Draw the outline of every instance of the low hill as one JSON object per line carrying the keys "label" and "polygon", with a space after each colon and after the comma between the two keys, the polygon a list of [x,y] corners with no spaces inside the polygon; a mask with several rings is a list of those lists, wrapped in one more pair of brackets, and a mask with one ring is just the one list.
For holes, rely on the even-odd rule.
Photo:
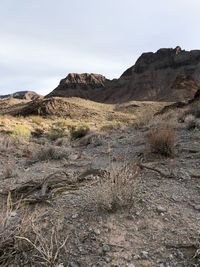
{"label": "low hill", "polygon": [[0,99],[8,99],[12,98],[17,99],[32,100],[41,99],[42,97],[42,96],[32,91],[18,91],[20,92],[16,92],[12,94],[2,95],[0,95]]}

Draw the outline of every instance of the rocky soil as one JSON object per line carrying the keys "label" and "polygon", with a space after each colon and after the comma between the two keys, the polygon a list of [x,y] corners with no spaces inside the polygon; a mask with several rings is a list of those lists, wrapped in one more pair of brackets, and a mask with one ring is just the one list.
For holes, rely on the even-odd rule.
{"label": "rocky soil", "polygon": [[[70,140],[67,136],[55,141],[50,140],[45,136],[33,137],[28,141],[13,141],[8,131],[1,131],[0,139],[1,143],[0,152],[0,170],[1,218],[1,231],[0,258],[1,266],[61,266],[78,267],[98,266],[147,267],[185,267],[200,266],[200,146],[199,127],[188,131],[187,122],[178,122],[179,113],[169,112],[147,120],[143,123],[128,124],[124,127],[115,128],[109,127],[103,130],[94,125],[93,131],[80,139]],[[176,136],[174,153],[169,158],[150,152],[147,134],[152,128],[163,128],[167,121]],[[113,196],[124,204],[120,206],[110,206],[108,201],[113,200]],[[138,107],[123,106],[123,114],[129,114]],[[45,159],[41,157],[49,147],[53,147],[53,154]],[[132,196],[128,204],[124,201],[131,191]],[[17,118],[9,117],[10,123],[16,123]],[[24,120],[34,128],[27,116]],[[122,113],[122,105],[116,106]],[[6,123],[1,123],[1,128],[4,129]],[[111,176],[115,178],[110,183]],[[130,177],[131,181],[123,178]],[[125,193],[121,194],[125,187]]]}

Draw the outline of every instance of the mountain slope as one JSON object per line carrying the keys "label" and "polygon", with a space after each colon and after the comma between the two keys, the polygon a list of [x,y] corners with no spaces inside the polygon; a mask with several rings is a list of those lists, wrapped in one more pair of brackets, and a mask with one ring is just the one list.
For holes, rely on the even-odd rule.
{"label": "mountain slope", "polygon": [[103,76],[98,74],[69,74],[66,78],[62,79],[59,85],[50,94],[46,96],[47,98],[53,96],[70,97],[74,96],[92,100],[94,101],[112,103],[124,102],[133,100],[166,101],[180,101],[187,100],[193,97],[200,85],[200,50],[185,51],[178,47],[174,49],[170,48],[159,49],[156,53],[143,53],[140,58],[136,61],[135,65],[126,70],[119,79],[109,80]]}

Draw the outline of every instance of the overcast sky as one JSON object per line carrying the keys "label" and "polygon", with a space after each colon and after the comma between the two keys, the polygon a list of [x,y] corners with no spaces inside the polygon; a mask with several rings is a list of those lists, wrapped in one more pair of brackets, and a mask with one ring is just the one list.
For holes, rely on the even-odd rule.
{"label": "overcast sky", "polygon": [[199,32],[200,24],[200,0],[74,0],[0,0],[0,95],[21,90],[33,90],[42,94],[46,94],[56,87],[60,79],[65,77],[70,72],[90,72],[102,74],[109,78],[119,77],[127,68],[133,65],[142,52],[155,51],[162,47],[174,47],[178,45],[187,50],[200,49],[200,36]]}

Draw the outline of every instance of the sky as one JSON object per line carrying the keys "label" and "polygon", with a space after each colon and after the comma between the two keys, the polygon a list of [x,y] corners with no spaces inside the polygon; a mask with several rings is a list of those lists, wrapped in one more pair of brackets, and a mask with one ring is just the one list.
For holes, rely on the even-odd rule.
{"label": "sky", "polygon": [[72,72],[81,73],[99,73],[111,79],[117,78],[129,67],[133,65],[137,59],[143,52],[156,51],[160,48],[181,46],[185,50],[200,49],[200,36],[199,32],[200,18],[199,14],[200,8],[200,0],[75,0],[0,0],[0,94],[8,94],[16,91],[31,90],[44,95],[52,91],[67,74]]}

